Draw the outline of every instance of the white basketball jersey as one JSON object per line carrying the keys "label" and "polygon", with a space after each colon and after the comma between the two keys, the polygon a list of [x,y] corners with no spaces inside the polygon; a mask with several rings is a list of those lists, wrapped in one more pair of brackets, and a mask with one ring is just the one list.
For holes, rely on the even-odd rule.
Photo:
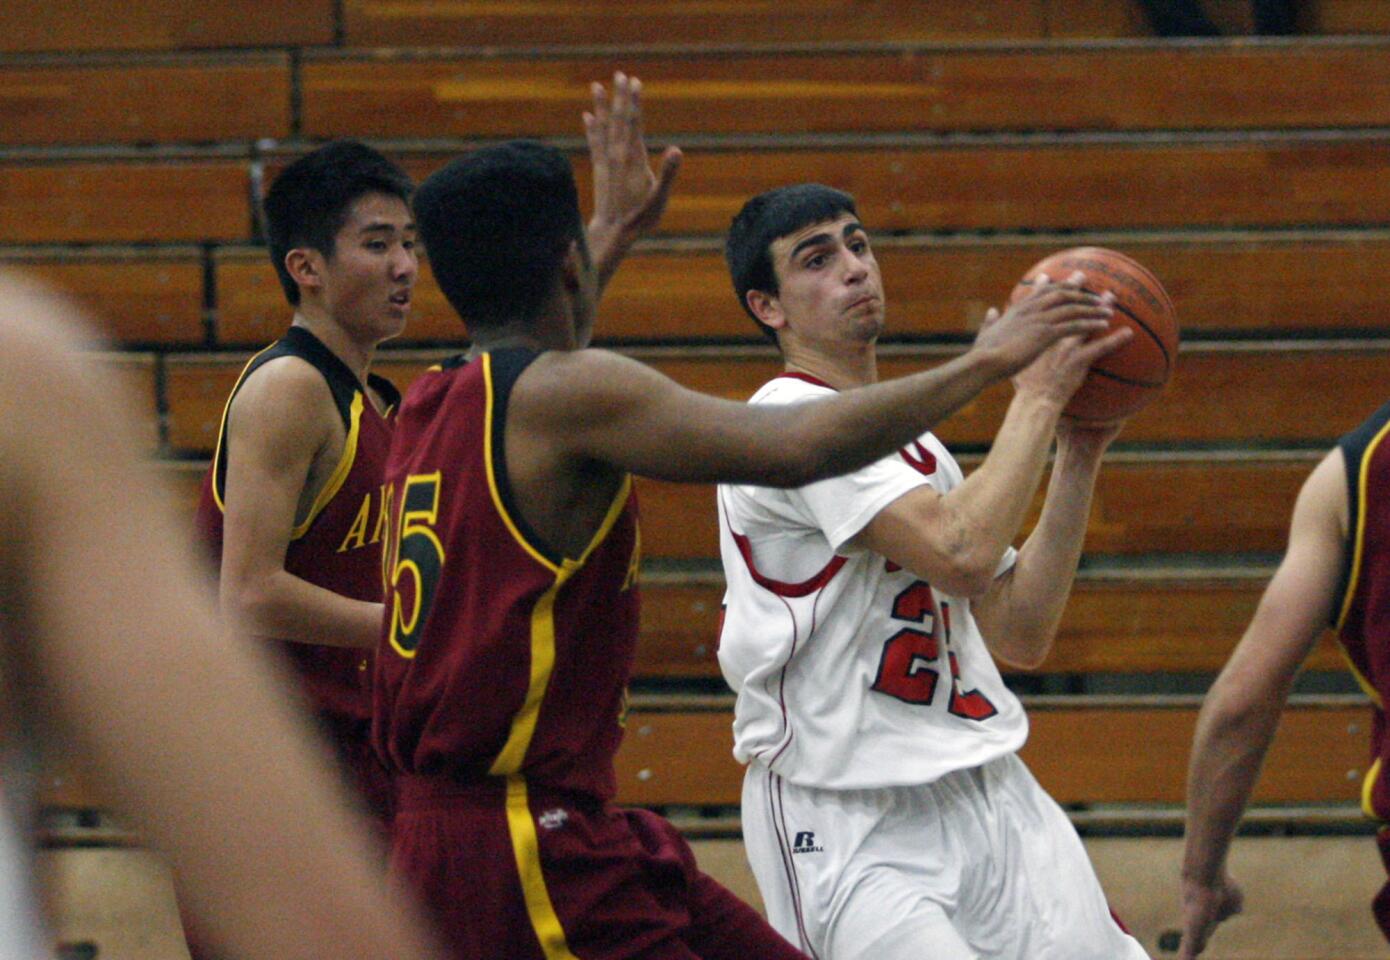
{"label": "white basketball jersey", "polygon": [[[855,789],[929,783],[952,771],[977,766],[1022,747],[1028,724],[1019,700],[1006,688],[971,614],[969,600],[945,595],[879,555],[846,545],[881,509],[923,483],[944,494],[963,480],[959,465],[930,432],[909,447],[851,474],[790,490],[721,484],[718,493],[722,561],[728,586],[718,656],[723,674],[736,693],[735,756],[744,764],[754,759],[794,783],[830,789]],[[803,375],[789,373],[763,386],[750,403],[795,403],[829,395],[834,389]],[[1016,554],[1010,547],[996,574],[1009,570]]]}

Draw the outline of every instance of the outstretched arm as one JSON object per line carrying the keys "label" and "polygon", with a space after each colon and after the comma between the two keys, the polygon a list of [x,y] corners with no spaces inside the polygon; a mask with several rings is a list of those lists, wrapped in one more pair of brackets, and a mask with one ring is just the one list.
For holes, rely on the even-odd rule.
{"label": "outstretched arm", "polygon": [[1249,799],[1297,671],[1332,616],[1344,556],[1348,518],[1345,459],[1340,449],[1334,449],[1317,467],[1302,488],[1293,513],[1288,550],[1264,594],[1247,631],[1210,690],[1199,715],[1188,772],[1187,828],[1182,873],[1183,933],[1180,958],[1190,960],[1201,954],[1214,927],[1241,909],[1241,892],[1226,872],[1226,861],[1233,835]]}
{"label": "outstretched arm", "polygon": [[1074,287],[1049,286],[983,330],[969,352],[931,370],[799,405],[747,405],[688,391],[640,363],[597,349],[546,353],[536,360],[519,379],[509,410],[509,427],[516,442],[530,442],[573,464],[596,461],[647,476],[678,480],[744,482],[792,487],[853,470],[900,447],[977,395],[984,387],[1020,368],[1052,342],[1105,329],[1109,308],[1098,297]]}
{"label": "outstretched arm", "polygon": [[5,612],[3,672],[33,691],[43,715],[34,719],[153,844],[166,853],[191,897],[190,905],[229,954],[263,960],[371,960],[433,957],[408,905],[386,889],[364,825],[352,816],[323,748],[291,709],[289,688],[254,646],[226,634],[213,613],[212,586],[194,576],[202,568],[164,502],[150,490],[150,471],[137,460],[123,397],[75,352],[71,337],[54,318],[69,310],[4,278],[0,279],[0,561],[0,606]]}
{"label": "outstretched arm", "polygon": [[644,135],[640,79],[619,72],[614,75],[611,99],[601,83],[592,84],[593,110],[582,115],[593,169],[594,212],[588,227],[588,238],[601,292],[634,243],[658,226],[683,158],[679,147],[668,146],[662,155],[659,171],[654,172],[649,163]]}

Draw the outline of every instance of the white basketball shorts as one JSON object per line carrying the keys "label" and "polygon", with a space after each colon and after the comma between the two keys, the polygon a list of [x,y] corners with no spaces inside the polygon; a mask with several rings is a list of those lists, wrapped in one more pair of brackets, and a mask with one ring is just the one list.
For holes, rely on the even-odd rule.
{"label": "white basketball shorts", "polygon": [[1148,960],[1148,954],[1114,919],[1083,846],[1069,820],[1016,756],[1010,754],[979,767],[955,772],[929,785],[861,790],[826,790],[794,785],[754,762],[746,772],[741,811],[747,853],[773,927],[816,960]]}

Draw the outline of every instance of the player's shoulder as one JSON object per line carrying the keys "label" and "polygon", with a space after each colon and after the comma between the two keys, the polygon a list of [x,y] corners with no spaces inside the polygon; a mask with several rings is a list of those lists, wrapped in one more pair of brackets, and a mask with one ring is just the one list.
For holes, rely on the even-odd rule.
{"label": "player's shoulder", "polygon": [[518,378],[513,391],[513,400],[522,399],[529,405],[542,406],[554,414],[587,417],[601,416],[608,407],[623,407],[656,384],[667,380],[657,371],[629,357],[600,347],[583,349],[546,351],[539,353]]}
{"label": "player's shoulder", "polygon": [[294,354],[272,357],[257,366],[243,377],[230,401],[228,411],[228,430],[239,432],[249,429],[265,434],[316,442],[324,432],[333,431],[342,420],[333,393],[323,373],[312,363]]}
{"label": "player's shoulder", "polygon": [[837,392],[833,387],[815,378],[795,373],[784,373],[764,383],[749,399],[749,403],[792,403],[832,396]]}

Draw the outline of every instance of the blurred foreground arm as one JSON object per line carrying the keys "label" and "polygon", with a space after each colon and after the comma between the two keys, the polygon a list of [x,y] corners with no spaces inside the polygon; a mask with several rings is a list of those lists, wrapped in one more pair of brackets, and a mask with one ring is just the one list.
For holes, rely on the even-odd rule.
{"label": "blurred foreground arm", "polygon": [[211,585],[196,576],[202,570],[136,456],[125,405],[98,370],[77,353],[74,333],[57,319],[67,307],[0,274],[0,585],[0,604],[6,612],[5,663],[43,706],[38,722],[142,833],[166,855],[216,942],[236,957],[317,960],[433,957],[410,907],[387,891],[364,825],[352,816],[323,750],[287,704],[294,700],[260,652],[228,635],[215,620]]}

